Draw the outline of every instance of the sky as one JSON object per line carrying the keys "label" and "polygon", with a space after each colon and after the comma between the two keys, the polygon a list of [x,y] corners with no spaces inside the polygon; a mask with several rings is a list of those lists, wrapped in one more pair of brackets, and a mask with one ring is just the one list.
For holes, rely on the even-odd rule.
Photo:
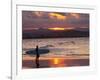
{"label": "sky", "polygon": [[89,14],[77,13],[71,13],[63,12],[65,13],[59,12],[51,12],[37,11],[22,11],[22,24],[23,30],[29,30],[43,28],[47,29],[50,28],[62,28],[69,29],[84,30],[88,30],[89,28]]}

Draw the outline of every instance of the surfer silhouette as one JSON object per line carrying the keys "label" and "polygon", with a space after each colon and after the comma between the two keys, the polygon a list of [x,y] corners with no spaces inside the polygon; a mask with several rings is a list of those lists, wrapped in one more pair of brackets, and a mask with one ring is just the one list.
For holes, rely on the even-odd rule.
{"label": "surfer silhouette", "polygon": [[39,57],[40,57],[38,45],[36,47],[36,68],[39,68]]}

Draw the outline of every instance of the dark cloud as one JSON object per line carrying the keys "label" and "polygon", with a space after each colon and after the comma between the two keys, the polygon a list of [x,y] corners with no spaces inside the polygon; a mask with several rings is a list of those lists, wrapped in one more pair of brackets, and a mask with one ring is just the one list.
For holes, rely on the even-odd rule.
{"label": "dark cloud", "polygon": [[77,13],[68,13],[54,12],[47,12],[33,11],[22,11],[22,23],[23,29],[26,28],[43,28],[58,27],[63,27],[67,28],[68,27],[72,27],[77,29],[78,28],[84,27],[89,28],[89,14]]}

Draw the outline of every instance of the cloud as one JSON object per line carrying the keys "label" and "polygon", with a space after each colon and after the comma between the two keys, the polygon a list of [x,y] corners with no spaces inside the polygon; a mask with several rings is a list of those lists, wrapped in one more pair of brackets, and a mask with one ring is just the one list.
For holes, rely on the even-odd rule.
{"label": "cloud", "polygon": [[70,13],[70,17],[71,16],[77,19],[80,19],[80,17],[79,13]]}
{"label": "cloud", "polygon": [[[65,14],[67,13],[54,12],[45,12],[39,11],[36,11],[32,12],[33,16],[39,18],[47,19],[60,20],[74,19],[80,19],[80,14],[78,13],[69,13]],[[35,15],[36,16],[34,16],[34,15]]]}
{"label": "cloud", "polygon": [[31,13],[33,13],[34,16],[34,14],[39,17],[43,16],[43,13],[45,12],[36,11]]}
{"label": "cloud", "polygon": [[49,17],[52,19],[56,19],[55,18],[59,20],[65,20],[66,18],[66,16],[56,13],[49,13]]}
{"label": "cloud", "polygon": [[89,14],[77,13],[69,13],[65,12],[67,13],[55,12],[50,12],[36,11],[23,11],[22,14],[22,18],[23,28],[28,29],[26,28],[31,28],[29,29],[34,28],[43,28],[58,27],[65,27],[63,28],[71,27],[75,28],[80,27],[87,27],[88,29],[89,25]]}

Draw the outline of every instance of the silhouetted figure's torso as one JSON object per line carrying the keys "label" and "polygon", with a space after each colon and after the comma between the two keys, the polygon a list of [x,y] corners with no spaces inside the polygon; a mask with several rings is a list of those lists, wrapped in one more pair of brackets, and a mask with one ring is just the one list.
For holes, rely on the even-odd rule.
{"label": "silhouetted figure's torso", "polygon": [[38,46],[36,46],[36,68],[39,68],[39,56],[40,58]]}
{"label": "silhouetted figure's torso", "polygon": [[36,46],[36,57],[39,58],[40,57],[39,52],[38,46]]}

